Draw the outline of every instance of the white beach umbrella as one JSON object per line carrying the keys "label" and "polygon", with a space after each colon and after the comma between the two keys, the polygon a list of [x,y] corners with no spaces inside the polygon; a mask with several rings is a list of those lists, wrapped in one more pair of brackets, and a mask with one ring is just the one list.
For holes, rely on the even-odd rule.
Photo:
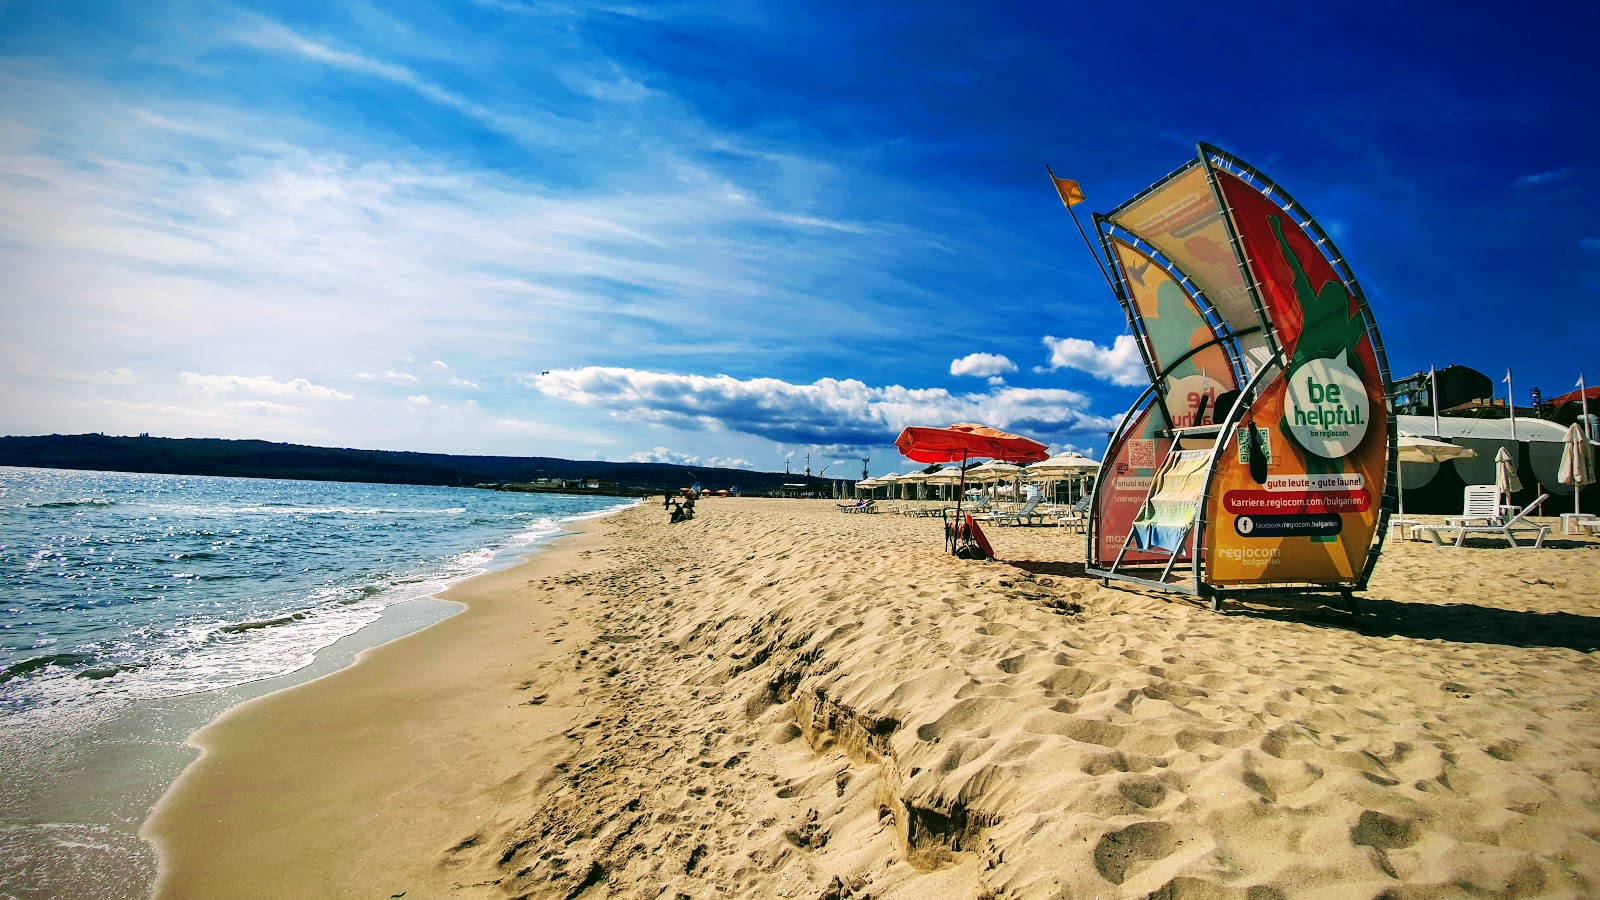
{"label": "white beach umbrella", "polygon": [[1417,436],[1401,435],[1397,440],[1398,445],[1396,474],[1397,478],[1397,495],[1399,499],[1398,517],[1403,517],[1403,464],[1408,462],[1415,463],[1436,463],[1451,459],[1476,457],[1475,451],[1455,444]]}
{"label": "white beach umbrella", "polygon": [[916,471],[902,476],[898,480],[898,484],[902,485],[902,498],[905,498],[905,488],[915,485],[918,490],[919,494],[919,499],[925,499],[925,487],[928,475],[920,471]]}
{"label": "white beach umbrella", "polygon": [[959,485],[962,480],[962,470],[960,466],[949,466],[928,475],[925,480],[926,484],[942,487],[946,485],[953,486]]}
{"label": "white beach umbrella", "polygon": [[1102,467],[1100,463],[1074,451],[1068,451],[1045,460],[1028,466],[1028,470],[1033,476],[1052,481],[1063,478],[1080,479],[1097,472]]}
{"label": "white beach umbrella", "polygon": [[1592,447],[1578,424],[1574,423],[1569,428],[1565,438],[1557,475],[1559,483],[1572,485],[1574,489],[1574,501],[1573,512],[1578,514],[1582,487],[1595,481],[1594,458]]}
{"label": "white beach umbrella", "polygon": [[[999,482],[1010,479],[1017,480],[1027,471],[1024,467],[996,460],[991,460],[981,465],[968,470],[967,474],[969,482],[975,478],[982,483],[998,485]],[[998,500],[999,491],[995,490],[994,495]]]}
{"label": "white beach umbrella", "polygon": [[1504,502],[1509,503],[1511,495],[1516,492],[1522,490],[1522,485],[1516,471],[1516,465],[1511,455],[1503,445],[1498,451],[1495,458],[1496,470],[1496,486],[1500,489]]}
{"label": "white beach umbrella", "polygon": [[1069,451],[1028,466],[1030,472],[1044,477],[1080,474],[1097,471],[1100,467],[1100,463],[1074,451]]}

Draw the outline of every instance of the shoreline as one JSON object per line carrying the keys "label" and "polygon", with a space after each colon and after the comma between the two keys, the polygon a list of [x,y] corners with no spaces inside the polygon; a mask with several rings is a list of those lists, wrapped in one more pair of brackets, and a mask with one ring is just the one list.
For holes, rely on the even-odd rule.
{"label": "shoreline", "polygon": [[[313,772],[305,757],[336,743],[351,749],[340,727],[346,713],[355,714],[344,695],[353,693],[371,703],[395,696],[391,691],[423,693],[437,702],[436,709],[449,705],[449,696],[421,688],[413,681],[436,643],[498,641],[498,620],[484,632],[478,624],[490,603],[483,599],[536,571],[564,568],[588,548],[587,542],[613,514],[566,523],[562,531],[513,565],[465,579],[428,599],[454,607],[450,615],[417,629],[365,647],[344,665],[313,678],[236,704],[188,736],[188,744],[197,754],[154,806],[139,833],[156,851],[158,866],[154,895],[209,896],[248,895],[259,888],[225,875],[220,882],[174,881],[170,874],[174,865],[185,867],[192,846],[204,846],[199,852],[229,873],[250,867],[252,840],[270,839],[275,847],[298,846],[300,862],[324,856],[318,849],[328,838],[328,831],[306,826],[317,814],[302,807],[273,804],[270,789],[246,821],[208,811],[235,807],[238,791],[261,787],[261,779],[293,779]],[[401,751],[387,758],[369,742],[350,750],[355,755],[341,758],[347,765],[378,766],[388,773],[410,771],[414,779],[425,780],[429,773],[414,766],[452,763],[438,757],[438,747],[411,748],[392,731],[383,731],[383,746]],[[285,747],[275,719],[278,708],[303,705],[318,706],[330,714],[311,723],[298,722],[311,753],[294,753]],[[368,852],[389,859],[403,871],[403,858],[417,853],[382,852],[394,837],[392,828],[364,821],[348,839],[376,842]],[[325,781],[322,787],[351,806],[359,805],[365,785],[341,787]],[[225,756],[228,768],[242,767],[250,784],[243,788],[229,774],[215,775]],[[545,717],[553,723],[567,720],[552,703]],[[242,858],[230,858],[221,846],[243,847]],[[398,669],[398,684],[374,683]],[[407,824],[415,823],[420,810],[407,808]],[[319,896],[325,889],[315,886],[299,896]],[[175,855],[167,848],[176,842],[186,848]],[[436,848],[429,845],[420,856],[430,857]],[[471,742],[456,749],[471,754]],[[381,667],[379,679],[367,677]]]}
{"label": "shoreline", "polygon": [[365,652],[427,628],[458,613],[463,608],[444,595],[459,584],[517,567],[606,511],[580,514],[559,523],[559,529],[522,545],[503,547],[481,572],[445,585],[438,592],[393,602],[365,625],[317,649],[306,664],[289,671],[220,688],[168,697],[104,702],[58,720],[44,720],[26,732],[5,734],[0,742],[13,778],[4,798],[5,827],[0,829],[0,854],[9,861],[0,883],[0,896],[92,896],[114,900],[149,897],[157,877],[157,851],[143,834],[145,823],[162,797],[200,753],[187,742],[191,735],[233,708],[263,696],[311,682],[350,666]]}
{"label": "shoreline", "polygon": [[694,521],[668,527],[648,504],[609,516],[518,567],[463,583],[464,613],[370,652],[342,672],[238,707],[195,736],[207,752],[172,789],[147,828],[164,846],[162,896],[575,896],[960,897],[1342,895],[1357,893],[1587,895],[1600,883],[1600,576],[1594,539],[1552,535],[1546,550],[1444,549],[1402,541],[1387,548],[1357,617],[1317,604],[1237,606],[1222,616],[1172,595],[1107,587],[1082,575],[1082,537],[1048,528],[995,528],[989,536],[1005,562],[979,563],[945,557],[934,520],[841,515],[827,502],[745,499],[705,503]]}

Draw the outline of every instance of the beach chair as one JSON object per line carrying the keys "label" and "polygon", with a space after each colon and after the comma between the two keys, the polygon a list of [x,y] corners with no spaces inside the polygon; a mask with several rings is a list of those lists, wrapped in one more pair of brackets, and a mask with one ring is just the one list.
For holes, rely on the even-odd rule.
{"label": "beach chair", "polygon": [[1086,494],[1066,510],[1059,513],[1054,517],[1058,527],[1065,527],[1072,528],[1081,532],[1085,526],[1085,518],[1091,497]]}
{"label": "beach chair", "polygon": [[1497,485],[1467,485],[1464,490],[1463,511],[1462,515],[1449,517],[1447,521],[1448,526],[1495,525],[1502,522],[1501,493]]}
{"label": "beach chair", "polygon": [[1202,501],[1206,476],[1215,450],[1215,446],[1192,450],[1173,450],[1157,471],[1146,499],[1111,568],[1114,573],[1120,566],[1129,547],[1144,551],[1164,551],[1170,556],[1158,581],[1166,583],[1175,563],[1189,549],[1185,545],[1193,530],[1195,519]]}
{"label": "beach chair", "polygon": [[[1413,535],[1427,534],[1437,546],[1463,547],[1466,537],[1504,537],[1513,548],[1529,546],[1535,549],[1540,548],[1551,526],[1530,522],[1526,518],[1548,498],[1549,494],[1541,494],[1537,499],[1502,523],[1483,525],[1419,525],[1413,527]],[[1535,535],[1532,545],[1519,544],[1516,537],[1518,532]],[[1448,545],[1441,537],[1441,533],[1454,533],[1457,539]]]}
{"label": "beach chair", "polygon": [[1042,501],[1038,499],[1029,499],[1018,510],[1012,513],[1003,513],[997,512],[985,517],[982,521],[988,521],[1000,525],[1024,525],[1043,524],[1046,515],[1037,511]]}
{"label": "beach chair", "polygon": [[864,500],[860,500],[852,504],[836,504],[836,506],[841,512],[850,513],[863,513],[872,511],[875,500],[868,499]]}

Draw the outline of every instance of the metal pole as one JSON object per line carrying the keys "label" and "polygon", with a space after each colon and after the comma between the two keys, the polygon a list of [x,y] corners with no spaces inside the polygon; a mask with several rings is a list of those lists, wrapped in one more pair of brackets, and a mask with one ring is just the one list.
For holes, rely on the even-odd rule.
{"label": "metal pole", "polygon": [[1508,368],[1507,375],[1505,381],[1508,386],[1508,401],[1510,413],[1510,421],[1511,437],[1514,443],[1517,441],[1514,390],[1512,378],[1512,371]]}
{"label": "metal pole", "polygon": [[1439,414],[1438,397],[1435,368],[1430,365],[1430,385],[1431,399],[1430,403],[1433,414],[1435,429],[1435,438],[1441,437]]}
{"label": "metal pole", "polygon": [[[1108,286],[1116,296],[1117,289],[1111,278],[1105,265],[1089,240],[1086,233],[1076,215],[1072,203],[1068,203],[1066,197],[1062,196],[1063,204],[1068,210],[1080,235]],[[1050,166],[1047,164],[1047,172],[1059,193],[1061,189],[1059,182]]]}
{"label": "metal pole", "polygon": [[1585,382],[1582,374],[1580,374],[1580,378],[1578,383],[1580,394],[1581,409],[1583,422],[1582,430],[1584,435],[1585,441],[1593,441],[1593,436],[1590,432],[1589,415],[1587,407],[1587,399]]}
{"label": "metal pole", "polygon": [[1081,237],[1094,258],[1109,288],[1116,294],[1116,288],[1105,266],[1091,244],[1080,222],[1076,217],[1074,209],[1069,206],[1068,210]]}
{"label": "metal pole", "polygon": [[[1584,445],[1584,455],[1592,454],[1590,443],[1592,439],[1588,415],[1586,389],[1584,378],[1581,373],[1578,383],[1580,394],[1581,412],[1583,424],[1581,429]],[[1574,514],[1581,513],[1580,507],[1582,484],[1576,483],[1577,479],[1574,479]]]}

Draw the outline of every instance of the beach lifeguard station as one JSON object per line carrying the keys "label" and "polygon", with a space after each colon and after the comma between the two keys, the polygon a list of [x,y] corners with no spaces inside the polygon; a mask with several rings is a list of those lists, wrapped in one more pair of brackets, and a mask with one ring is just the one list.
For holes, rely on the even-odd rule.
{"label": "beach lifeguard station", "polygon": [[[1289,195],[1256,169],[1222,150],[1200,143],[1197,157],[1107,214],[1094,215],[1097,238],[1151,381],[1110,439],[1088,511],[1087,568],[1091,574],[1206,597],[1216,609],[1220,597],[1254,591],[1352,594],[1365,588],[1379,554],[1392,504],[1395,427],[1388,391],[1390,379],[1381,338],[1359,284],[1326,232]],[[1074,183],[1056,180],[1067,206],[1082,198]]]}

